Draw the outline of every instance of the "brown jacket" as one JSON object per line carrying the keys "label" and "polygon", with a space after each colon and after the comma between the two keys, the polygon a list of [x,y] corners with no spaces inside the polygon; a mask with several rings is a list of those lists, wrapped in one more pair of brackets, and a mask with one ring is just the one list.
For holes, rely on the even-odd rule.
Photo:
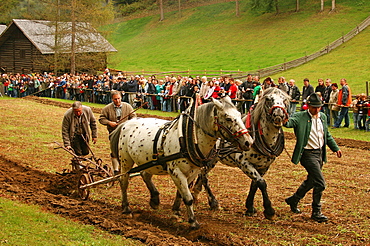
{"label": "brown jacket", "polygon": [[[70,146],[74,136],[75,131],[76,119],[72,108],[69,108],[64,115],[62,126],[62,134],[63,142],[65,147]],[[83,105],[82,108],[82,115],[79,117],[82,117],[82,127],[84,132],[86,133],[84,137],[86,138],[87,142],[88,142],[91,137],[93,138],[97,138],[97,129],[96,120],[92,111],[91,108]]]}
{"label": "brown jacket", "polygon": [[[107,126],[109,133],[110,133],[116,128],[112,128],[109,124],[110,121],[117,122],[117,118],[115,109],[114,108],[114,103],[112,102],[104,107],[101,114],[99,118],[99,122],[103,125]],[[130,104],[123,102],[121,103],[122,107],[121,108],[122,112],[121,117],[122,121],[119,122],[122,123],[128,120],[136,117],[136,114]],[[125,116],[130,115],[127,117]]]}

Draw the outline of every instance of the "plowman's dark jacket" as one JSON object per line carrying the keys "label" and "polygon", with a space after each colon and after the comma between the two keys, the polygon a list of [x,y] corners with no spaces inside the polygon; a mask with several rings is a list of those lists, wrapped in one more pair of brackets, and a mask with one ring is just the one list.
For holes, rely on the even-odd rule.
{"label": "plowman's dark jacket", "polygon": [[[310,114],[306,111],[302,111],[294,114],[288,121],[284,126],[288,128],[294,128],[294,132],[296,136],[296,143],[295,147],[291,161],[295,164],[298,164],[300,160],[305,146],[307,145],[312,124],[311,118]],[[327,118],[324,113],[320,112],[320,118],[323,125],[324,131],[323,161],[325,162],[327,161],[326,150],[326,144],[334,152],[336,152],[340,149],[331,135],[328,130],[327,122]]]}

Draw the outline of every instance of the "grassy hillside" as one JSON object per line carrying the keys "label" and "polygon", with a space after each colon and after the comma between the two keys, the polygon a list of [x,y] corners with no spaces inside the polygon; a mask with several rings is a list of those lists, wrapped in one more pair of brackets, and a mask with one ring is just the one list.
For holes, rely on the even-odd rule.
{"label": "grassy hillside", "polygon": [[370,28],[368,28],[348,42],[328,54],[323,56],[304,65],[273,76],[274,77],[284,76],[288,79],[292,78],[296,80],[299,85],[303,86],[303,79],[306,77],[311,79],[312,85],[317,86],[317,78],[330,78],[339,85],[341,78],[346,78],[352,90],[352,94],[366,93],[366,81],[370,81],[370,77],[368,71],[370,67],[370,59],[369,55],[370,49]]}
{"label": "grassy hillside", "polygon": [[[175,67],[201,69],[235,69],[247,70],[272,65],[313,52],[347,32],[368,15],[364,5],[361,11],[356,8],[342,5],[338,5],[338,13],[328,15],[327,10],[323,13],[319,13],[315,10],[303,7],[300,13],[286,12],[277,16],[273,14],[258,15],[245,10],[246,6],[242,7],[242,15],[239,19],[234,16],[234,3],[229,2],[200,7],[183,11],[180,19],[177,12],[167,13],[165,21],[158,23],[158,16],[152,16],[120,23],[113,26],[114,33],[111,40],[120,52],[113,61],[120,62],[116,65],[134,69],[143,68],[147,69],[154,68],[171,68]],[[168,61],[171,60],[168,65],[162,65],[164,60]],[[241,62],[231,63],[233,59]]]}

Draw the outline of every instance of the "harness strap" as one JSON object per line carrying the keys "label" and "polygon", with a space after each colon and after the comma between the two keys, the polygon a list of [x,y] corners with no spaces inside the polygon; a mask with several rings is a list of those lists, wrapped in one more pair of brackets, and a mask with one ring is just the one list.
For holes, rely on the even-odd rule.
{"label": "harness strap", "polygon": [[[260,121],[258,121],[257,126],[257,130],[255,130],[256,126],[253,122],[253,113],[249,112],[245,123],[248,130],[252,133],[252,137],[254,140],[252,147],[261,154],[265,156],[270,156],[268,157],[274,158],[280,155],[282,152],[284,148],[285,144],[284,133],[282,129],[280,127],[278,136],[276,142],[274,146],[270,147],[263,133],[263,130],[261,126]],[[274,108],[281,108],[278,106],[274,106]],[[270,114],[273,111],[269,111],[269,116]]]}
{"label": "harness strap", "polygon": [[152,161],[141,165],[131,169],[126,173],[135,173],[158,165],[162,165],[163,170],[166,170],[166,162],[173,160],[186,157],[181,153],[175,153],[177,154],[168,155],[170,156],[161,157],[156,161]]}
{"label": "harness strap", "polygon": [[155,160],[158,159],[158,142],[160,136],[162,132],[163,131],[169,128],[172,123],[173,122],[168,122],[166,123],[160,127],[155,136],[153,144],[153,154],[152,158]]}
{"label": "harness strap", "polygon": [[270,147],[267,143],[266,139],[264,135],[259,133],[261,130],[259,129],[258,133],[252,146],[256,147],[255,148],[260,154],[274,158],[278,156],[282,153],[283,150],[285,145],[284,133],[281,128],[279,131],[278,137],[274,146]]}

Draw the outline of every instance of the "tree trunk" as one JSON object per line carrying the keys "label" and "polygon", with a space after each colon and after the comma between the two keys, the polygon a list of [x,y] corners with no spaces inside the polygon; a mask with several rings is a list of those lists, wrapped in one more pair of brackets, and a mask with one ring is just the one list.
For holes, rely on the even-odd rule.
{"label": "tree trunk", "polygon": [[296,0],[296,12],[298,12],[300,7],[299,4],[299,0]]}
{"label": "tree trunk", "polygon": [[279,5],[278,0],[274,0],[275,4],[276,14],[279,14]]}
{"label": "tree trunk", "polygon": [[181,0],[178,0],[179,16],[181,18],[182,17],[181,8]]}
{"label": "tree trunk", "polygon": [[57,17],[55,23],[55,30],[54,39],[55,37],[54,44],[54,74],[57,75],[57,72],[59,67],[58,63],[59,59],[59,45],[58,41],[59,37],[59,30],[60,12],[60,2],[61,1],[57,0]]}
{"label": "tree trunk", "polygon": [[71,23],[72,32],[71,35],[71,68],[70,70],[71,74],[75,74],[76,66],[76,61],[75,57],[76,51],[76,30],[76,19],[75,12],[76,0],[73,0],[72,2],[72,6]]}
{"label": "tree trunk", "polygon": [[334,0],[332,0],[332,3],[331,12],[335,11],[336,7],[336,1]]}
{"label": "tree trunk", "polygon": [[320,12],[323,12],[324,10],[324,0],[321,0],[321,7]]}
{"label": "tree trunk", "polygon": [[159,3],[160,7],[159,5],[160,9],[160,21],[163,21],[164,19],[164,15],[163,4],[163,0],[159,0]]}
{"label": "tree trunk", "polygon": [[236,17],[239,17],[239,0],[236,0]]}

